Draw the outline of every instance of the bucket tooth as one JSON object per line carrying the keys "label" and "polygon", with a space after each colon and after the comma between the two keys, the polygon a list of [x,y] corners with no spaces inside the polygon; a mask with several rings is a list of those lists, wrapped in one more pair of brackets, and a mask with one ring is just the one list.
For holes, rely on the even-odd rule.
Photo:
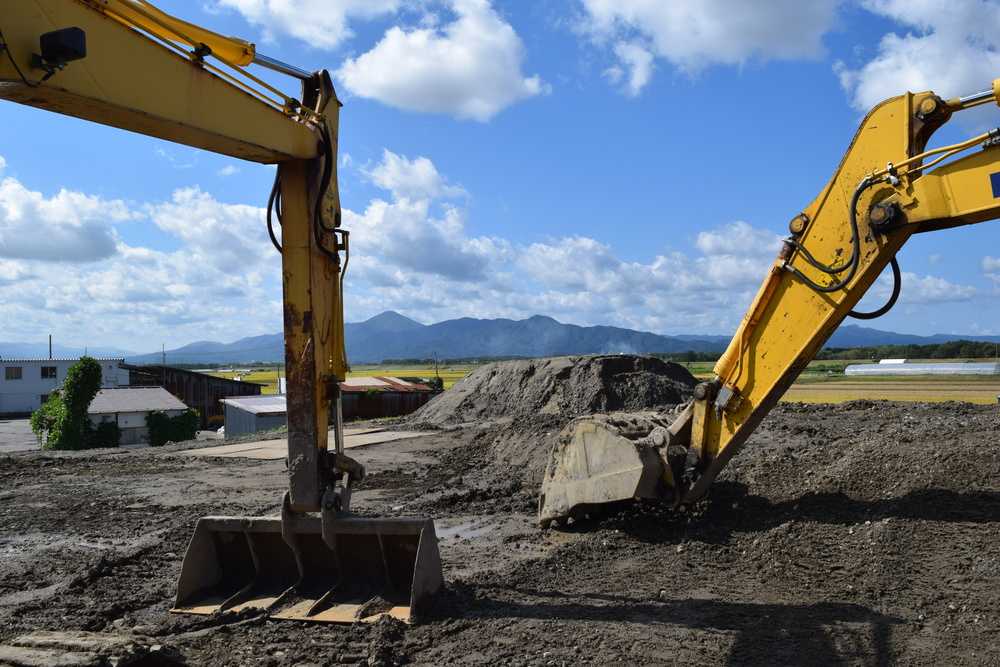
{"label": "bucket tooth", "polygon": [[200,519],[184,560],[174,612],[204,614],[253,608],[269,610],[271,618],[319,622],[372,622],[386,614],[411,623],[442,585],[441,564],[433,521],[419,518],[371,519],[350,516],[326,521],[317,516],[296,516],[290,519],[213,517]]}
{"label": "bucket tooth", "polygon": [[183,562],[174,612],[206,615],[221,611],[240,611],[251,608],[269,609],[301,578],[295,554],[282,538],[280,520],[275,518],[205,517],[199,520]]}
{"label": "bucket tooth", "polygon": [[425,519],[367,519],[351,517],[326,522],[325,526],[317,519],[309,532],[298,534],[304,570],[302,582],[296,589],[291,603],[272,614],[273,618],[319,622],[373,622],[385,614],[410,623],[442,585],[440,557],[433,522]]}

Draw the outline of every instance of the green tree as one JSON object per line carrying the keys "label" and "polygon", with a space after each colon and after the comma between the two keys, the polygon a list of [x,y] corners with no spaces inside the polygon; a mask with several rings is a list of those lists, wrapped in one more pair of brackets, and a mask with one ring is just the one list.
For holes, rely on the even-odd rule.
{"label": "green tree", "polygon": [[150,445],[156,447],[162,446],[169,442],[179,442],[194,439],[199,423],[199,416],[196,410],[189,409],[179,415],[170,417],[161,411],[152,411],[146,417],[146,422],[149,433]]}
{"label": "green tree", "polygon": [[70,450],[83,449],[91,445],[89,435],[91,431],[87,413],[90,404],[100,389],[101,383],[101,366],[93,357],[84,356],[69,369],[61,390],[52,394],[43,406],[33,413],[30,421],[33,432],[45,449]]}

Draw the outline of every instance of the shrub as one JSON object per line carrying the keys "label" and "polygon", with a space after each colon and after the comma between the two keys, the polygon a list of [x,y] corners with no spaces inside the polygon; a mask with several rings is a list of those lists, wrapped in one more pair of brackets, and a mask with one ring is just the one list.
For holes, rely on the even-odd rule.
{"label": "shrub", "polygon": [[86,433],[87,448],[99,448],[118,447],[120,444],[121,434],[121,430],[116,422],[101,422],[95,429],[88,421],[85,429]]}
{"label": "shrub", "polygon": [[155,447],[164,446],[168,441],[178,442],[194,439],[199,423],[198,413],[194,410],[188,409],[183,413],[174,417],[168,417],[163,411],[154,411],[149,413],[146,418],[146,424],[149,431],[150,445]]}
{"label": "shrub", "polygon": [[90,446],[87,437],[90,426],[87,413],[88,407],[101,387],[101,368],[99,363],[91,357],[84,356],[69,369],[61,390],[52,394],[43,406],[33,413],[30,421],[32,429],[44,449],[71,450],[83,449]]}

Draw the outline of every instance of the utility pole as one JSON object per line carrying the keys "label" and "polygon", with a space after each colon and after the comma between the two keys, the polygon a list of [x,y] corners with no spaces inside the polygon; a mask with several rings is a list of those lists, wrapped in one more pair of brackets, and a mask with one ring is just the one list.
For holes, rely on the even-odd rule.
{"label": "utility pole", "polygon": [[48,356],[49,360],[52,360],[53,356],[52,349],[52,335],[50,332],[48,339],[49,344],[48,347]]}
{"label": "utility pole", "polygon": [[161,370],[162,374],[161,385],[165,388],[166,384],[165,377],[166,372],[165,357],[165,344],[161,342]]}

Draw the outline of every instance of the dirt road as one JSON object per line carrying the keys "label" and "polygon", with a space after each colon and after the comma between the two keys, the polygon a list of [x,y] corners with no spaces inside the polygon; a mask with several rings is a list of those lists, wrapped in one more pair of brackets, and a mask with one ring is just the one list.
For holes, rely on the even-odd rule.
{"label": "dirt road", "polygon": [[860,402],[840,406],[786,405],[777,408],[716,484],[709,502],[697,514],[677,515],[658,507],[624,508],[566,531],[541,531],[533,525],[537,450],[544,451],[562,423],[558,416],[456,429],[355,450],[371,472],[353,502],[363,514],[433,516],[437,524],[447,583],[433,616],[421,625],[331,626],[269,621],[255,616],[209,619],[168,615],[180,561],[198,515],[276,513],[285,482],[283,462],[179,456],[171,451],[55,455],[36,452],[0,457],[0,645],[36,630],[83,630],[138,638],[192,664],[609,664],[1000,664],[1000,420],[995,408],[952,403],[928,405]]}

